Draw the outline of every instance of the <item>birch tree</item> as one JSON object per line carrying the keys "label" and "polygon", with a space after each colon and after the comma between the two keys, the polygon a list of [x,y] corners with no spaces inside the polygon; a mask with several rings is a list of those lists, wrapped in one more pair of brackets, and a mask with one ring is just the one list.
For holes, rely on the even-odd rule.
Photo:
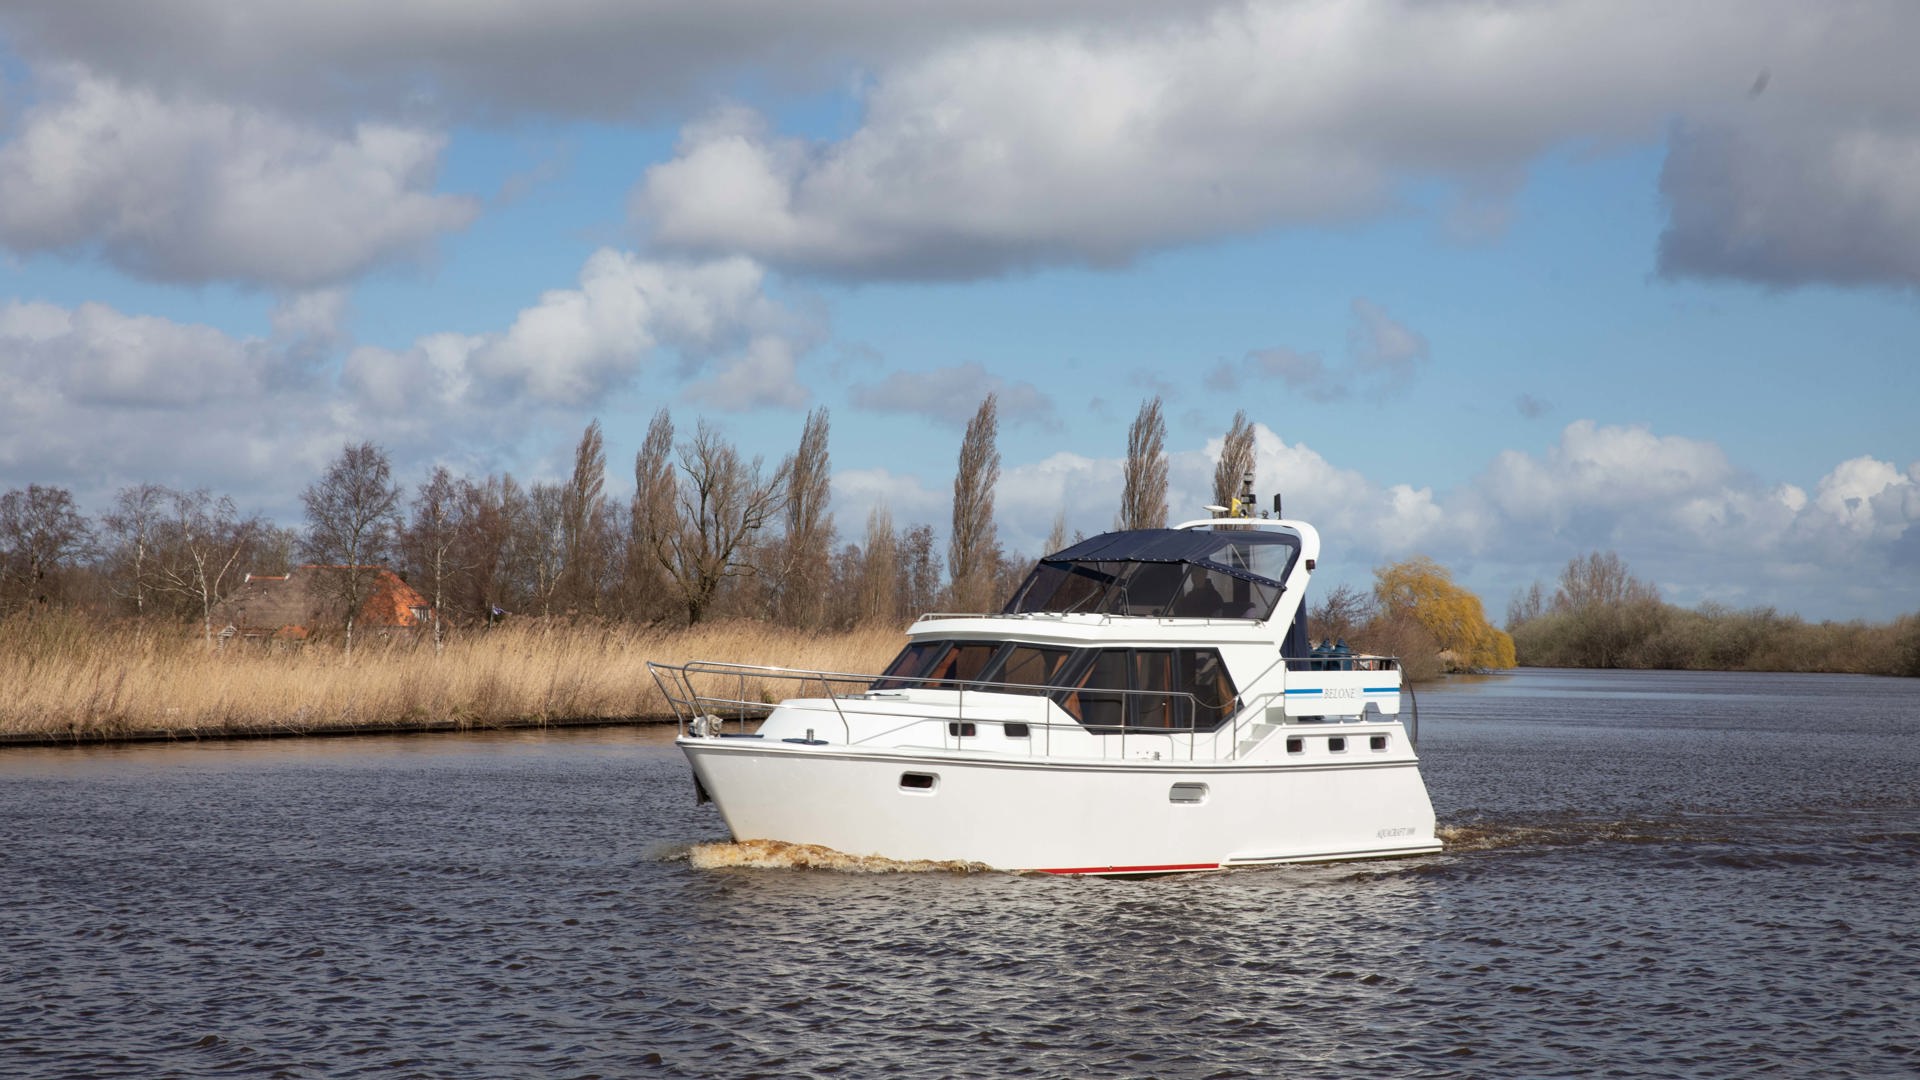
{"label": "birch tree", "polygon": [[160,527],[161,550],[154,583],[156,591],[171,594],[193,608],[201,623],[205,640],[211,645],[213,637],[212,610],[232,589],[241,572],[241,563],[254,549],[266,525],[258,517],[241,518],[230,496],[213,497],[205,488],[187,492],[168,492],[168,514]]}
{"label": "birch tree", "polygon": [[302,492],[308,530],[303,539],[303,554],[314,563],[339,565],[339,572],[323,576],[327,588],[345,607],[346,652],[351,655],[355,623],[381,562],[389,555],[397,529],[401,489],[391,479],[391,464],[384,450],[368,440],[357,445],[347,444],[321,478]]}

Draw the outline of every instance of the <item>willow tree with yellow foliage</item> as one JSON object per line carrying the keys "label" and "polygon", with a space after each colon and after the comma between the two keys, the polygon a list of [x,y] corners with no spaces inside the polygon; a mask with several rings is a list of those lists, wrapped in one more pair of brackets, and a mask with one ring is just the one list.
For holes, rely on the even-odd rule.
{"label": "willow tree with yellow foliage", "polygon": [[1488,623],[1478,596],[1454,583],[1450,572],[1426,556],[1416,556],[1376,570],[1375,596],[1384,617],[1395,621],[1410,619],[1424,629],[1440,648],[1442,660],[1451,671],[1506,669],[1517,665],[1512,637]]}

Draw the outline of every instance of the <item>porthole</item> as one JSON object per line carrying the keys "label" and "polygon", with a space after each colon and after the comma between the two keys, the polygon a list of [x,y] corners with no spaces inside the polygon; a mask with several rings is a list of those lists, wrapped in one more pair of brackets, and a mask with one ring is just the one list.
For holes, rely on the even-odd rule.
{"label": "porthole", "polygon": [[1025,723],[1010,723],[1003,724],[1004,735],[1008,738],[1030,738],[1030,726]]}
{"label": "porthole", "polygon": [[1388,738],[1384,735],[1375,735],[1370,737],[1370,749],[1378,751],[1387,749],[1388,743]]}
{"label": "porthole", "polygon": [[1286,749],[1288,753],[1299,753],[1303,752],[1303,739],[1296,737],[1291,737],[1286,740]]}
{"label": "porthole", "polygon": [[1176,804],[1197,804],[1205,802],[1208,793],[1208,785],[1204,783],[1191,782],[1173,783],[1170,792],[1170,802]]}
{"label": "porthole", "polygon": [[972,722],[948,722],[947,728],[950,736],[961,737],[971,737],[976,735],[976,725]]}
{"label": "porthole", "polygon": [[1345,737],[1330,737],[1327,741],[1327,747],[1330,752],[1344,752],[1346,748],[1346,741]]}
{"label": "porthole", "polygon": [[901,775],[900,782],[900,788],[904,791],[924,793],[931,793],[937,785],[937,776],[932,774],[908,772]]}

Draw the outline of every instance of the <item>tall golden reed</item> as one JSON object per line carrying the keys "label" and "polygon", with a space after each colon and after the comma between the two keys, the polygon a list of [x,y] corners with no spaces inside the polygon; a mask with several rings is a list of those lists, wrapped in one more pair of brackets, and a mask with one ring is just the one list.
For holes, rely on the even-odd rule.
{"label": "tall golden reed", "polygon": [[457,636],[438,652],[427,642],[357,643],[351,658],[332,645],[268,646],[237,644],[211,649],[190,630],[144,623],[107,623],[57,614],[0,620],[0,741],[81,740],[436,728],[465,729],[667,717],[669,711],[646,668],[647,660],[676,664],[697,659],[849,672],[878,671],[905,641],[899,627],[873,627],[844,632],[805,632],[749,621],[713,623],[674,631],[614,624],[525,623]]}

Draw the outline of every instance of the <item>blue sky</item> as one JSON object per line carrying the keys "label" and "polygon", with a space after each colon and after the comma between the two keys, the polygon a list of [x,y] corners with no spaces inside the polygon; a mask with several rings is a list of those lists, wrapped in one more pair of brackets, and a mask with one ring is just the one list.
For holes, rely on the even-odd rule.
{"label": "blue sky", "polygon": [[831,411],[836,522],[855,541],[873,505],[943,531],[961,425],[988,391],[1001,396],[1001,540],[1032,555],[1059,513],[1089,534],[1111,525],[1128,422],[1148,395],[1165,398],[1177,518],[1205,502],[1212,455],[1237,408],[1261,425],[1259,486],[1323,528],[1328,576],[1364,585],[1379,563],[1423,552],[1447,564],[1499,614],[1511,593],[1588,550],[1613,548],[1675,603],[1771,604],[1815,618],[1882,618],[1920,609],[1920,306],[1920,82],[1903,52],[1920,19],[1903,3],[1259,3],[995,5],[675,3],[255,4],[246,19],[213,0],[158,0],[126,12],[26,0],[0,17],[0,488],[62,484],[97,513],[125,483],[205,486],[295,525],[298,493],[348,441],[379,441],[411,484],[434,465],[554,480],[590,419],[606,424],[612,494],[631,490],[631,458],[655,409],[709,422],[770,462],[792,449],[808,408]]}

